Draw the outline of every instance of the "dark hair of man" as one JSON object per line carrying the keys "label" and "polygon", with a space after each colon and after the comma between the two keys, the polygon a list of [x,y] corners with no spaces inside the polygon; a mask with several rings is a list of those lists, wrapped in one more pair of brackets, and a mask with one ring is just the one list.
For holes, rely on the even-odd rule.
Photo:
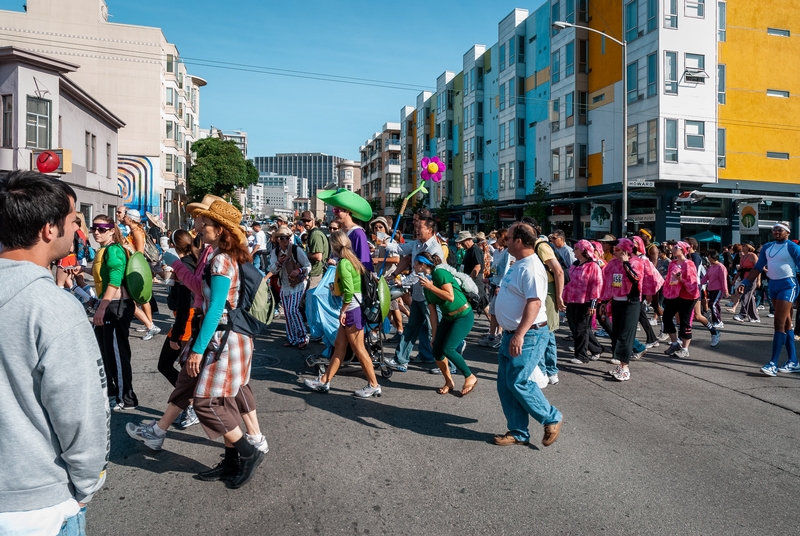
{"label": "dark hair of man", "polygon": [[436,254],[431,255],[430,253],[426,252],[421,252],[415,257],[422,257],[426,259],[431,262],[435,267],[443,263],[442,259]]}
{"label": "dark hair of man", "polygon": [[67,183],[33,171],[14,171],[0,175],[0,241],[6,249],[26,249],[38,244],[40,231],[48,224],[56,226],[59,230],[59,237],[65,234],[65,221],[70,212],[70,197],[75,201],[77,197],[74,191]]}
{"label": "dark hair of man", "polygon": [[556,237],[565,238],[565,234],[563,230],[559,229],[555,229],[552,234]]}
{"label": "dark hair of man", "polygon": [[684,241],[688,243],[692,248],[693,250],[697,251],[699,246],[699,245],[698,241],[694,238],[690,237],[684,239]]}
{"label": "dark hair of man", "polygon": [[430,210],[426,208],[420,208],[416,213],[417,216],[419,220],[430,218],[432,214]]}
{"label": "dark hair of man", "polygon": [[708,251],[708,257],[712,260],[718,261],[719,259],[719,254],[716,250],[712,249]]}
{"label": "dark hair of man", "polygon": [[516,223],[510,228],[512,240],[520,239],[526,248],[534,248],[537,238],[538,238],[535,231],[532,226],[526,223]]}
{"label": "dark hair of man", "polygon": [[529,225],[532,229],[538,238],[541,233],[541,228],[538,223],[534,218],[528,216],[522,217],[522,223]]}
{"label": "dark hair of man", "polygon": [[93,218],[93,224],[97,222],[105,224],[114,225],[113,230],[113,242],[117,244],[123,244],[123,237],[119,228],[115,223],[113,219],[109,216],[104,214],[100,214]]}
{"label": "dark hair of man", "polygon": [[428,216],[420,216],[419,218],[419,222],[424,224],[427,228],[435,232],[435,221],[433,217],[429,214]]}

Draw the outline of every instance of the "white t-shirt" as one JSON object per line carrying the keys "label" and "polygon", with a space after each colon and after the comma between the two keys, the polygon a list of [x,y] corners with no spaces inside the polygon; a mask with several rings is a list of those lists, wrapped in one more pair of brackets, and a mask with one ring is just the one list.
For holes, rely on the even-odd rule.
{"label": "white t-shirt", "polygon": [[262,229],[255,234],[255,248],[254,252],[265,250],[267,241],[265,232]]}
{"label": "white t-shirt", "polygon": [[495,315],[499,325],[505,330],[512,331],[518,329],[528,299],[538,298],[541,302],[538,313],[533,323],[538,324],[547,321],[545,302],[547,294],[547,276],[545,267],[536,254],[533,254],[518,260],[509,268],[501,282],[499,294],[495,303]]}
{"label": "white t-shirt", "polygon": [[58,534],[64,522],[79,513],[81,506],[71,498],[59,504],[41,509],[17,512],[0,513],[0,534],[11,536],[29,536],[49,534]]}

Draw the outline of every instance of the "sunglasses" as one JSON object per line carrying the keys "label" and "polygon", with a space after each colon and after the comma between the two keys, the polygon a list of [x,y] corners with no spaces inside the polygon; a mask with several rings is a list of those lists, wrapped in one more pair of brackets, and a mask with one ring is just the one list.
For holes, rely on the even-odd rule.
{"label": "sunglasses", "polygon": [[279,238],[279,240],[289,240],[290,237],[286,236],[282,236],[277,238]]}
{"label": "sunglasses", "polygon": [[314,220],[307,219],[303,219],[302,222],[305,223],[310,223]]}
{"label": "sunglasses", "polygon": [[345,213],[350,214],[350,211],[343,209],[337,208],[339,207],[334,207],[332,210],[334,214],[336,214]]}
{"label": "sunglasses", "polygon": [[109,227],[93,226],[88,229],[92,232],[104,232],[109,231],[113,228]]}

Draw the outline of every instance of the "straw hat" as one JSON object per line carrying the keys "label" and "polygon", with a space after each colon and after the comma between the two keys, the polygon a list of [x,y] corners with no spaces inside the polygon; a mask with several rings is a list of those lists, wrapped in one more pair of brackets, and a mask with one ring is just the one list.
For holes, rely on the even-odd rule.
{"label": "straw hat", "polygon": [[159,228],[162,232],[166,231],[166,226],[163,221],[160,220],[159,217],[149,212],[145,212],[146,217],[151,224]]}
{"label": "straw hat", "polygon": [[224,199],[220,197],[210,194],[206,194],[203,198],[201,202],[194,202],[187,205],[186,209],[192,216],[196,216],[195,212],[209,210],[210,206],[216,201],[224,201]]}
{"label": "straw hat", "polygon": [[615,236],[612,234],[607,234],[603,236],[603,238],[597,240],[597,241],[602,242],[613,242],[617,240]]}
{"label": "straw hat", "polygon": [[457,235],[454,241],[455,243],[459,243],[469,239],[473,239],[474,238],[470,232],[468,231],[460,231]]}
{"label": "straw hat", "polygon": [[273,236],[278,237],[286,236],[287,237],[291,237],[293,234],[291,230],[290,230],[288,226],[280,226],[273,234]]}
{"label": "straw hat", "polygon": [[372,220],[369,224],[370,228],[371,228],[377,223],[382,223],[384,227],[387,231],[390,229],[387,220],[383,217],[377,217]]}
{"label": "straw hat", "polygon": [[486,236],[484,232],[479,232],[473,237],[478,241],[482,241],[486,240]]}
{"label": "straw hat", "polygon": [[195,215],[195,217],[201,216],[212,220],[229,231],[242,242],[246,242],[246,237],[240,227],[242,216],[241,212],[232,205],[222,200],[215,200],[207,210],[199,210]]}

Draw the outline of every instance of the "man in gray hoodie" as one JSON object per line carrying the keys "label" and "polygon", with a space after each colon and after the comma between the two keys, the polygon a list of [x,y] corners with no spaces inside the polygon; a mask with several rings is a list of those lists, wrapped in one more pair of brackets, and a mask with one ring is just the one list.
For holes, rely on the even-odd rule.
{"label": "man in gray hoodie", "polygon": [[101,356],[93,333],[82,306],[70,293],[56,287],[49,267],[51,262],[68,255],[79,222],[75,208],[76,194],[66,183],[35,172],[16,171],[0,175],[0,242],[5,246],[0,254],[0,325],[6,327],[0,340],[0,458],[0,534],[58,534],[63,528],[82,535],[85,525],[85,506],[105,481],[110,441],[109,423],[110,413],[105,392],[106,380]]}

